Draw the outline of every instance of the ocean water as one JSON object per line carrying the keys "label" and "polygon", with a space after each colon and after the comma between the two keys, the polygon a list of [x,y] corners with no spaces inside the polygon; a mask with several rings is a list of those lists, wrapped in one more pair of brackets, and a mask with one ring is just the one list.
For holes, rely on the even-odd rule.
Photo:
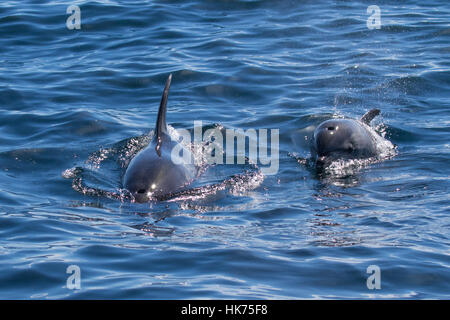
{"label": "ocean water", "polygon": [[[449,215],[450,111],[450,6],[448,1],[324,1],[212,0],[156,1],[13,1],[0,3],[0,299],[253,299],[346,298],[450,299]],[[257,164],[202,165],[201,174],[192,186],[197,192],[173,199],[137,204],[122,195],[121,176],[128,161],[152,136],[164,82],[171,72],[173,76],[167,118],[171,128],[193,130],[200,120],[204,129],[279,130],[279,167],[275,175],[263,174]],[[376,161],[336,164],[331,171],[321,175],[309,162],[308,133],[321,121],[335,117],[359,118],[371,108],[379,108],[382,113],[371,125],[388,146],[384,157]],[[78,5],[81,15],[80,29],[72,28],[70,5]],[[373,4],[380,8],[379,20],[367,9]],[[379,283],[379,288],[369,289],[368,283]],[[370,271],[369,266],[377,266],[379,272]]]}

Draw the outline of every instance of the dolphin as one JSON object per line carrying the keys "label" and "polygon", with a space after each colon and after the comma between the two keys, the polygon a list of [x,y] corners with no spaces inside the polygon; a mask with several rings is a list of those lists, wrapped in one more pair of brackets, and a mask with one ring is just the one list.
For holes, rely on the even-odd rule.
{"label": "dolphin", "polygon": [[374,138],[367,127],[373,119],[380,114],[380,109],[373,109],[364,114],[360,120],[348,119],[333,119],[322,122],[314,131],[311,148],[312,155],[316,162],[316,165],[322,166],[327,164],[336,159],[342,158],[346,159],[375,157],[378,153],[376,143]]}
{"label": "dolphin", "polygon": [[132,194],[134,201],[142,203],[165,196],[178,191],[182,189],[193,181],[196,171],[194,164],[186,163],[174,163],[171,156],[172,150],[176,147],[186,153],[191,152],[172,139],[168,132],[166,121],[166,114],[168,95],[172,77],[171,73],[166,82],[159,108],[156,124],[154,137],[147,147],[140,151],[130,162],[123,177],[123,186]]}

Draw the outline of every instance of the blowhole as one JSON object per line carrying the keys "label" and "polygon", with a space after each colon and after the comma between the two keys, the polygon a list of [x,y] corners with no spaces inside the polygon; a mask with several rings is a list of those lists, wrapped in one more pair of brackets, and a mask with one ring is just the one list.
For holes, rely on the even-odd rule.
{"label": "blowhole", "polygon": [[144,189],[139,189],[137,192],[137,193],[142,194],[146,192],[146,190]]}
{"label": "blowhole", "polygon": [[331,126],[327,128],[327,129],[331,131],[335,130],[335,127]]}

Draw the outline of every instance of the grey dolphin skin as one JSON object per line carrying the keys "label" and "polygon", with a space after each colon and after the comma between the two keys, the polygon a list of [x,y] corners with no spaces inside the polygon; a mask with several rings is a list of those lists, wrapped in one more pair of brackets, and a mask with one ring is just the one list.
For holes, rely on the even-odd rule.
{"label": "grey dolphin skin", "polygon": [[311,151],[317,165],[325,165],[332,160],[340,158],[365,158],[372,157],[377,155],[377,148],[373,137],[363,123],[367,125],[381,112],[377,109],[372,109],[365,114],[360,120],[348,119],[333,119],[322,122],[315,130],[311,147]]}
{"label": "grey dolphin skin", "polygon": [[[172,77],[171,73],[166,82],[158,113],[154,137],[147,147],[139,152],[130,162],[123,177],[123,185],[133,196],[136,202],[145,202],[178,191],[190,183],[195,177],[195,168],[193,164],[175,164],[171,158],[171,153],[173,149],[178,143],[172,139],[168,133],[166,122],[166,114],[168,95]],[[184,148],[183,152],[191,152]]]}

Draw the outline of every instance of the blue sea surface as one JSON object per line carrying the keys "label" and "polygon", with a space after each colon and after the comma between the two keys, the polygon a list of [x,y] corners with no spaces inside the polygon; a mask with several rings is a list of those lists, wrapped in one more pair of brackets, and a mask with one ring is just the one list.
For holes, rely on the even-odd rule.
{"label": "blue sea surface", "polygon": [[[447,0],[417,1],[324,1],[271,0],[38,1],[2,1],[0,13],[0,299],[364,299],[368,298],[421,299],[450,299],[450,4]],[[215,192],[203,196],[140,204],[121,197],[121,177],[127,162],[152,136],[164,83],[170,72],[173,76],[166,119],[172,128],[194,131],[194,121],[202,121],[203,128],[279,130],[279,169],[275,175],[261,174],[250,163],[207,166],[193,187]],[[395,147],[395,153],[383,159],[323,176],[301,159],[310,157],[306,132],[325,119],[336,117],[358,118],[373,107],[382,110],[371,126]],[[80,29],[73,28],[69,5],[79,6],[81,20]],[[380,8],[380,28],[373,28],[374,12],[366,9],[373,4]],[[70,268],[79,269],[79,288]],[[367,267],[379,266],[378,279]],[[369,285],[379,280],[379,290]]]}

